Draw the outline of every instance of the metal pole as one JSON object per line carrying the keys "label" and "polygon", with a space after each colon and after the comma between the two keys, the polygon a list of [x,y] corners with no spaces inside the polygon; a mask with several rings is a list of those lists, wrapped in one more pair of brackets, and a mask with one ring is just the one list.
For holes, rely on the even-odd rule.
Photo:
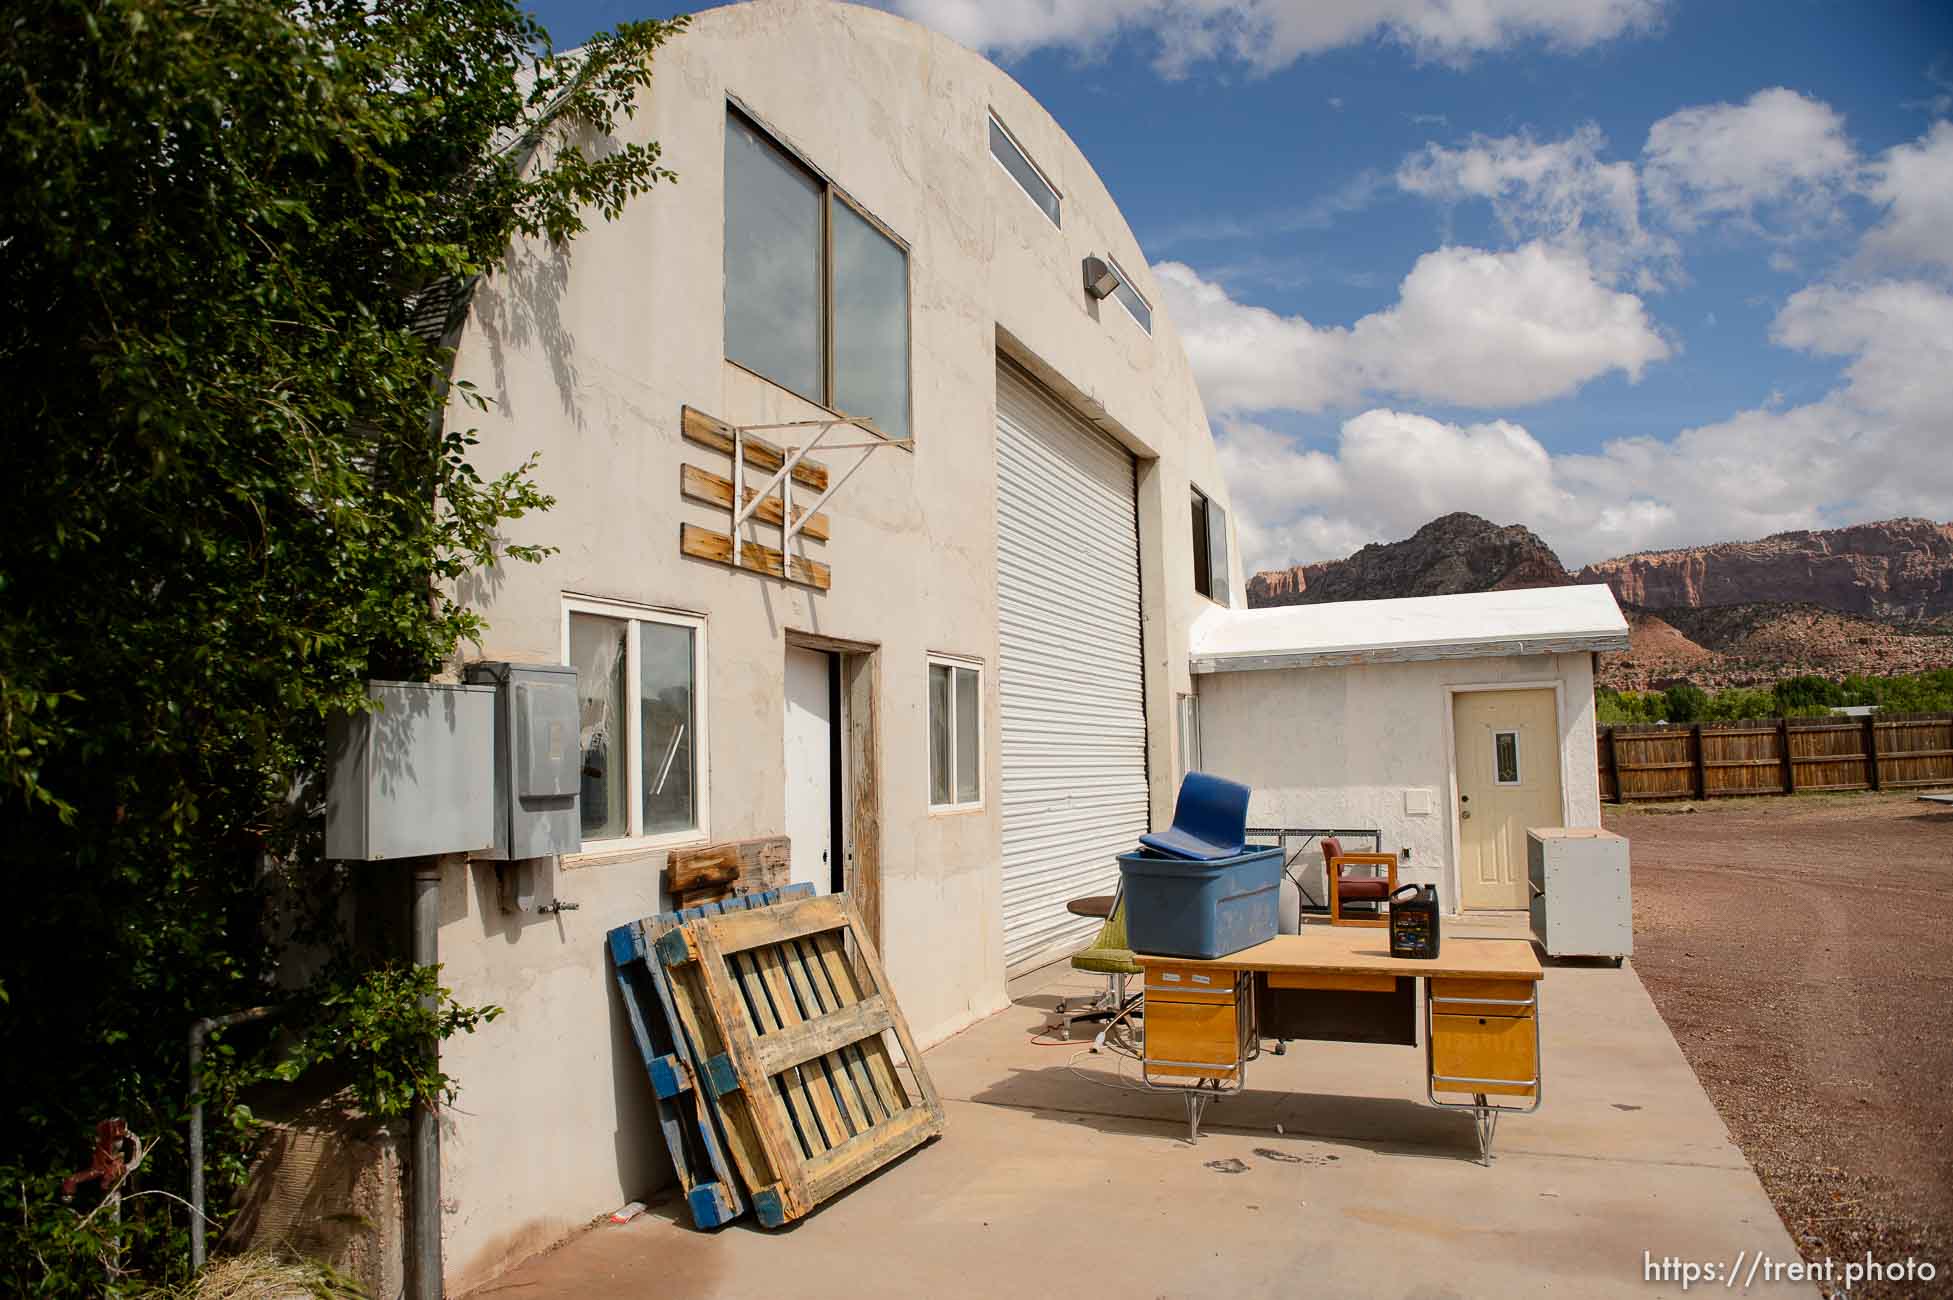
{"label": "metal pole", "polygon": [[[415,1106],[411,1115],[410,1138],[408,1299],[413,1300],[441,1300],[443,1286],[440,1226],[440,1189],[438,1116],[430,1105],[424,1102]],[[412,918],[412,958],[417,967],[438,965],[438,936],[441,869],[439,858],[419,858],[414,865]],[[431,1012],[436,1008],[431,994],[421,1004]],[[438,1052],[438,1043],[428,1042],[427,1051]]]}
{"label": "metal pole", "polygon": [[191,1096],[189,1124],[189,1165],[191,1217],[191,1260],[193,1273],[201,1269],[206,1259],[206,1199],[204,1145],[204,1111],[202,1067],[205,1040],[211,1031],[266,1018],[282,1011],[282,1006],[270,1005],[252,1008],[219,1016],[202,1018],[192,1023],[188,1037],[188,1073]]}

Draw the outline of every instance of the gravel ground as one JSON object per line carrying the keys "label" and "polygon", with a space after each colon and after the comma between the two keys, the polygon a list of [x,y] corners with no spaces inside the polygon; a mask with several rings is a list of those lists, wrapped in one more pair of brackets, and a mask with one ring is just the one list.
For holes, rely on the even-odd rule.
{"label": "gravel ground", "polygon": [[1953,924],[1953,809],[1897,793],[1757,798],[1607,810],[1605,822],[1632,841],[1636,968],[1689,1061],[1808,1259],[1930,1260],[1940,1274],[1934,1283],[1865,1284],[1853,1296],[1953,1295]]}

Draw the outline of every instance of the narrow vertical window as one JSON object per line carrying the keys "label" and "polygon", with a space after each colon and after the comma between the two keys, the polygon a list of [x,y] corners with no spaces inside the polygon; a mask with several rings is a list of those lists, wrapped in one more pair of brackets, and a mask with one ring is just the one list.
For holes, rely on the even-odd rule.
{"label": "narrow vertical window", "polygon": [[1180,775],[1183,779],[1188,772],[1204,770],[1202,766],[1200,727],[1197,694],[1183,694],[1178,697],[1179,713],[1178,720],[1180,739]]}
{"label": "narrow vertical window", "polygon": [[569,661],[577,672],[581,761],[580,806],[582,837],[586,840],[620,839],[630,833],[627,801],[628,747],[626,700],[626,676],[628,656],[628,624],[622,620],[588,615],[572,615],[569,624]]}
{"label": "narrow vertical window", "polygon": [[1197,489],[1191,489],[1191,553],[1194,570],[1194,584],[1197,594],[1212,597],[1212,589],[1208,527],[1207,498]]}
{"label": "narrow vertical window", "polygon": [[1520,768],[1519,737],[1517,731],[1500,731],[1494,733],[1495,759],[1495,783],[1501,785],[1516,785],[1520,783]]}
{"label": "narrow vertical window", "polygon": [[1194,487],[1191,492],[1192,533],[1191,544],[1196,591],[1224,606],[1230,605],[1230,573],[1226,511]]}
{"label": "narrow vertical window", "polygon": [[897,438],[908,437],[910,399],[908,285],[908,254],[843,199],[832,199],[834,381],[833,406],[849,415],[869,417],[881,431]]}
{"label": "narrow vertical window", "polygon": [[981,807],[983,751],[982,740],[981,669],[976,664],[931,658],[927,663],[928,685],[930,768],[930,802],[932,811]]}
{"label": "narrow vertical window", "polygon": [[824,197],[822,183],[738,116],[728,115],[725,140],[725,347],[727,358],[815,402],[825,402],[826,315],[822,289]]}

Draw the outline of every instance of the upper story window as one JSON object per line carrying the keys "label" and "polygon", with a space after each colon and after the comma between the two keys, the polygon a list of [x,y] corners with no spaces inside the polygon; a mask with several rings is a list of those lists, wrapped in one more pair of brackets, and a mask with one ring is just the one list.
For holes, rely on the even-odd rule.
{"label": "upper story window", "polygon": [[826,179],[776,143],[736,110],[728,109],[725,148],[725,352],[728,359],[820,405],[869,420],[890,437],[907,438],[910,428],[908,248]]}
{"label": "upper story window", "polygon": [[1107,261],[1119,281],[1113,295],[1149,336],[1152,328],[1152,311],[1149,303],[1133,286],[1130,277],[1108,254]]}
{"label": "upper story window", "polygon": [[1225,510],[1194,487],[1191,492],[1192,548],[1196,591],[1224,606],[1229,604],[1229,567],[1227,543],[1227,524]]}
{"label": "upper story window", "polygon": [[990,150],[994,158],[1055,225],[1061,225],[1061,196],[993,112],[988,118]]}
{"label": "upper story window", "polygon": [[564,599],[564,660],[577,669],[582,780],[579,801],[585,847],[600,847],[606,842],[679,843],[702,836],[707,828],[704,681],[705,669],[705,623],[695,616],[579,598]]}

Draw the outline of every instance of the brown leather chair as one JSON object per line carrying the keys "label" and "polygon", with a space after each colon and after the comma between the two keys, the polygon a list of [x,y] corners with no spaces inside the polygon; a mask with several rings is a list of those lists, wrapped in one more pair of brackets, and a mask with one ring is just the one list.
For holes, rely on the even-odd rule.
{"label": "brown leather chair", "polygon": [[[1369,853],[1345,853],[1337,837],[1326,837],[1321,842],[1324,855],[1332,925],[1381,927],[1388,923],[1381,906],[1374,913],[1345,917],[1342,913],[1343,904],[1354,902],[1384,903],[1397,886],[1397,859],[1395,854]],[[1386,867],[1386,875],[1344,875],[1344,866]]]}

